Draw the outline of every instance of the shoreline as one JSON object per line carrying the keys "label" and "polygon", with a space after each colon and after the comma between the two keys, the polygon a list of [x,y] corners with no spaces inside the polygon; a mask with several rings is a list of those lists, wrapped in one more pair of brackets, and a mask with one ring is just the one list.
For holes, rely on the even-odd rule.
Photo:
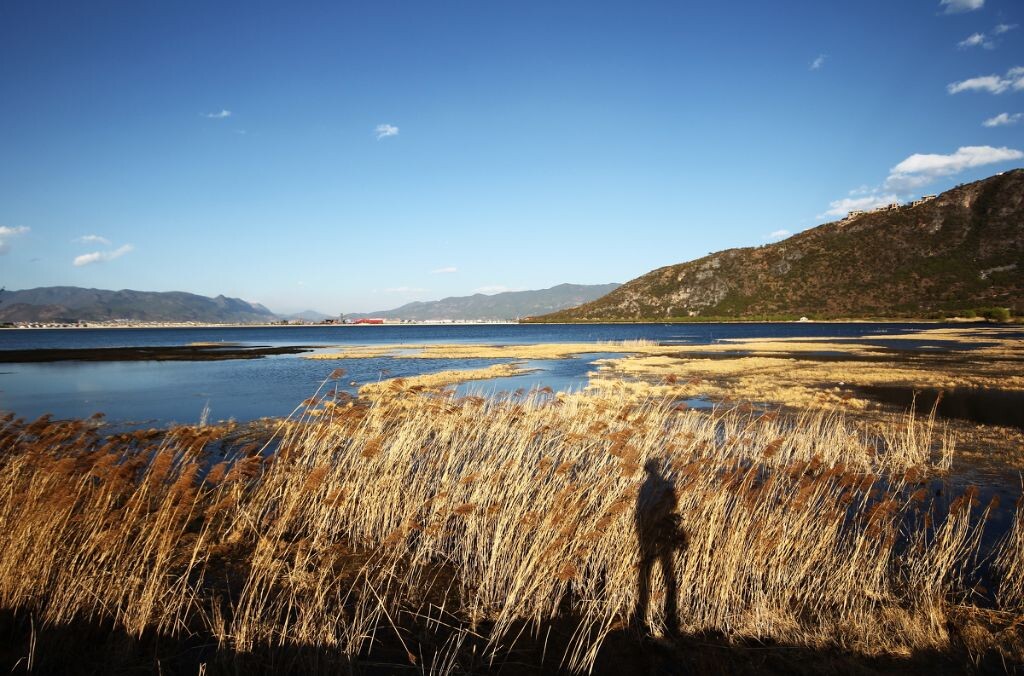
{"label": "shoreline", "polygon": [[[668,325],[759,324],[922,324],[968,324],[989,323],[1000,325],[981,318],[946,318],[942,319],[926,318],[893,318],[845,318],[792,320],[764,319],[715,319],[678,318],[655,320],[623,320],[566,322],[528,321],[517,322],[521,324],[562,326],[579,325],[652,325],[657,324]],[[1012,325],[1016,323],[1012,321],[1001,325]]]}
{"label": "shoreline", "polygon": [[627,325],[676,325],[755,324],[771,325],[806,324],[897,324],[958,325],[969,324],[974,325],[1015,326],[1019,322],[998,323],[979,318],[918,319],[912,318],[885,318],[881,319],[841,318],[842,319],[796,320],[719,319],[702,321],[671,319],[673,320],[628,320],[572,322],[490,321],[441,321],[401,322],[378,324],[217,324],[163,323],[63,325],[0,326],[0,331],[53,330],[124,330],[189,329],[206,330],[215,329],[261,329],[324,328],[342,328],[444,326],[456,327],[461,326],[604,326]]}
{"label": "shoreline", "polygon": [[460,326],[517,325],[521,322],[509,321],[449,322],[445,321],[429,322],[418,322],[377,324],[324,324],[318,323],[296,324],[281,324],[277,323],[263,324],[209,324],[162,322],[154,323],[66,325],[26,326],[0,326],[0,331],[41,330],[97,330],[120,329],[192,329],[279,328],[283,329],[294,328],[358,328],[386,326],[390,327],[433,326]]}
{"label": "shoreline", "polygon": [[318,346],[242,346],[226,343],[222,346],[206,344],[199,345],[79,348],[39,348],[0,350],[0,364],[29,363],[50,363],[71,361],[80,362],[180,361],[219,361],[245,359],[255,359],[278,355],[296,355],[311,351]]}

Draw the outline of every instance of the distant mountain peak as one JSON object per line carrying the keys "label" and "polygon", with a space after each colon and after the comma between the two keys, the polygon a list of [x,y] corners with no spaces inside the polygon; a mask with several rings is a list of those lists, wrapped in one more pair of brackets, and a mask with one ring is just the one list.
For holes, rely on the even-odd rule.
{"label": "distant mountain peak", "polygon": [[547,289],[503,292],[492,294],[477,293],[467,296],[447,297],[437,301],[413,301],[395,309],[368,313],[345,314],[347,319],[378,318],[397,320],[428,321],[513,321],[522,317],[552,312],[582,304],[600,297],[616,288],[619,284],[581,285],[563,283]]}
{"label": "distant mountain peak", "polygon": [[336,315],[331,315],[310,309],[285,315],[282,317],[287,320],[303,320],[313,322],[317,322],[336,317]]}

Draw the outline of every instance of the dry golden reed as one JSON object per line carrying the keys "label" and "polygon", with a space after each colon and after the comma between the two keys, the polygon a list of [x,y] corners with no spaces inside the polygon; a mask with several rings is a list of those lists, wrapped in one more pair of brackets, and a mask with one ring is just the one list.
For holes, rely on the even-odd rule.
{"label": "dry golden reed", "polygon": [[[417,394],[396,387],[396,396],[320,409],[281,426],[274,453],[268,444],[222,460],[202,453],[222,433],[181,429],[139,437],[101,438],[92,423],[0,420],[0,605],[57,624],[79,617],[102,617],[136,636],[150,630],[173,635],[203,634],[238,652],[271,645],[317,646],[353,656],[371,654],[385,635],[419,656],[418,668],[438,674],[455,669],[461,645],[495,657],[511,649],[524,626],[561,618],[578,626],[559,660],[565,669],[590,669],[606,636],[632,619],[640,600],[641,548],[636,511],[654,460],[674,490],[688,546],[673,555],[678,617],[665,617],[667,604],[650,603],[641,620],[658,631],[666,628],[881,655],[950,649],[955,613],[972,599],[971,571],[981,549],[978,496],[968,491],[949,511],[939,510],[921,482],[951,463],[952,441],[932,420],[909,417],[900,425],[872,432],[831,411],[767,416],[745,407],[704,412],[678,409],[671,400],[625,400],[603,394],[535,395],[514,401]],[[1024,611],[1024,519],[1018,511],[1014,527],[998,550],[999,605],[1013,617]],[[453,632],[443,645],[427,649],[419,642],[443,625]],[[450,602],[435,600],[439,566],[443,566]],[[664,599],[669,587],[654,575],[650,599]]]}

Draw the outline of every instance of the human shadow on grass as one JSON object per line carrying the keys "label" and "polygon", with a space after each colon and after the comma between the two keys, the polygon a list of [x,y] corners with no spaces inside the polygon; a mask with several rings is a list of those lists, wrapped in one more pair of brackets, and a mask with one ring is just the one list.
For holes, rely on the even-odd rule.
{"label": "human shadow on grass", "polygon": [[659,567],[665,590],[663,611],[666,630],[672,635],[678,634],[678,592],[675,565],[676,552],[686,550],[688,538],[677,510],[678,499],[674,484],[664,476],[664,461],[654,457],[645,464],[646,477],[638,492],[634,514],[636,535],[640,557],[637,586],[637,603],[634,611],[633,622],[635,628],[645,633],[649,630],[646,619],[650,610],[651,591],[655,566]]}

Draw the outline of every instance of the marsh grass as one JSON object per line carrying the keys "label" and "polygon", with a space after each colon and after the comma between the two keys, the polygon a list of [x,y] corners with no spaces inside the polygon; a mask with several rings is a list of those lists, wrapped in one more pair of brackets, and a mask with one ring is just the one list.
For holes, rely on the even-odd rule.
{"label": "marsh grass", "polygon": [[[739,407],[703,413],[680,409],[666,400],[631,401],[608,395],[536,393],[523,399],[460,398],[393,385],[364,402],[332,397],[326,385],[282,428],[274,446],[250,447],[227,458],[210,456],[223,431],[213,426],[103,437],[92,422],[3,421],[0,442],[0,607],[25,612],[51,626],[87,619],[107,620],[134,637],[150,630],[172,636],[209,635],[226,651],[245,653],[312,645],[357,659],[386,652],[427,673],[449,673],[502,661],[520,641],[541,640],[541,628],[556,620],[573,627],[554,662],[574,671],[591,669],[606,637],[638,620],[657,634],[675,623],[684,634],[716,632],[735,640],[754,639],[880,656],[952,649],[958,610],[973,603],[972,582],[986,510],[970,493],[943,511],[934,503],[925,478],[949,468],[954,446],[932,420],[909,418],[878,433],[853,425],[839,412],[810,412],[794,417]],[[655,575],[644,618],[631,617],[638,603],[639,546],[633,520],[645,462],[657,457],[674,488],[689,545],[675,556],[679,622],[664,617],[666,583]],[[1020,611],[1024,544],[1020,517],[998,554],[1004,582],[995,596],[1010,614]]]}

